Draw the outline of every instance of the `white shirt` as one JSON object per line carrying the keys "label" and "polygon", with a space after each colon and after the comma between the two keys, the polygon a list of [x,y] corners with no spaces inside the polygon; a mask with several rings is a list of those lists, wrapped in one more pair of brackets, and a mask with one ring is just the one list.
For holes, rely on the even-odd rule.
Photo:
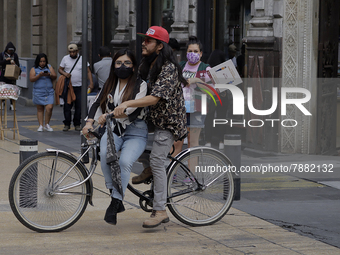
{"label": "white shirt", "polygon": [[[78,87],[82,86],[82,57],[81,55],[78,61],[71,74],[71,82],[73,87]],[[69,56],[71,55],[67,55],[65,56],[64,56],[60,64],[60,67],[64,68],[64,71],[68,73],[70,72],[78,57],[80,55],[77,55],[77,58],[74,59]],[[89,66],[89,63],[87,63],[87,66]]]}
{"label": "white shirt", "polygon": [[[120,81],[118,80],[114,96],[114,105],[117,106],[121,104],[122,102],[122,98],[126,85],[125,85],[121,91],[119,91]],[[140,90],[138,94],[136,95],[135,99],[137,99],[145,97],[147,93],[147,83],[144,81],[143,81],[140,86]],[[123,128],[126,128],[126,125],[130,125],[131,123],[127,117],[123,118],[118,118],[115,120],[119,122],[122,124]],[[137,108],[135,107],[130,107],[125,110],[126,115],[129,115],[134,112]],[[143,117],[145,114],[145,107],[141,112],[139,116],[137,118],[143,119]]]}

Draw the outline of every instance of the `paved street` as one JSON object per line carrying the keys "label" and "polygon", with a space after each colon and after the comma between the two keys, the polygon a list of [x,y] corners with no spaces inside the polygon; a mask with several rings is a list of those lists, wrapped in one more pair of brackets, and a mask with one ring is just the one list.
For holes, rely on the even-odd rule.
{"label": "paved street", "polygon": [[[234,202],[233,207],[221,221],[212,226],[195,228],[184,225],[170,215],[171,222],[155,229],[146,230],[141,227],[141,223],[149,215],[138,208],[138,199],[128,191],[125,200],[126,211],[118,216],[118,226],[107,225],[102,219],[109,201],[104,184],[100,169],[94,177],[95,190],[94,195],[94,207],[89,206],[83,216],[74,226],[60,233],[48,234],[38,234],[26,228],[17,221],[10,209],[7,195],[9,181],[19,162],[18,149],[18,140],[6,139],[0,142],[0,159],[3,176],[0,181],[0,254],[159,254],[236,254],[339,254],[340,226],[340,193],[339,189],[340,173],[340,162],[339,157],[300,155],[283,155],[272,157],[252,157],[242,154],[242,166],[261,165],[319,164],[333,164],[333,173],[284,173],[264,174],[242,173],[241,200]],[[43,151],[50,146],[77,154],[80,150],[80,134],[73,129],[68,132],[62,132],[62,107],[55,106],[51,122],[54,132],[37,132],[36,108],[18,105],[17,110],[21,139],[30,139],[39,140],[39,151]],[[136,163],[133,170],[136,174],[142,168]],[[10,132],[6,135],[11,138]]]}

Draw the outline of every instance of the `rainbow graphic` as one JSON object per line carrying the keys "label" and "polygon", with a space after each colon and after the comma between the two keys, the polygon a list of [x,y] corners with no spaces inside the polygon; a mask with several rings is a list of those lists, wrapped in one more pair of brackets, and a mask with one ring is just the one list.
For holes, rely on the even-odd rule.
{"label": "rainbow graphic", "polygon": [[220,102],[220,103],[222,107],[222,102],[220,96],[219,96],[217,91],[211,86],[205,83],[201,82],[196,82],[197,85],[200,90],[207,94],[211,97],[215,104],[216,107],[217,105],[217,103],[213,95],[214,94],[216,95]]}

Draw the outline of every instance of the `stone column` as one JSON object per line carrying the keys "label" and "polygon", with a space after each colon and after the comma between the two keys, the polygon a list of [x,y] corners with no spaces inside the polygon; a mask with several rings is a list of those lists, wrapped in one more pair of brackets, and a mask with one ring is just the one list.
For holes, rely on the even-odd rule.
{"label": "stone column", "polygon": [[[82,51],[82,27],[83,1],[81,0],[73,0],[72,3],[72,8],[71,6],[72,11],[73,12],[68,15],[71,15],[73,21],[72,24],[72,39],[70,42],[78,45],[79,52],[82,56],[84,54]],[[89,51],[85,54],[88,54],[89,58],[89,63],[92,60],[90,56],[92,56],[91,51],[92,48],[91,43],[91,37],[92,33],[91,29],[92,29],[91,25],[92,21],[91,22],[92,16],[92,1],[87,1],[88,7],[87,19],[88,25],[88,47]]]}
{"label": "stone column", "polygon": [[[129,47],[131,38],[130,29],[129,30],[130,20],[130,5],[131,5],[130,1],[123,0],[119,0],[118,7],[118,25],[116,29],[116,33],[113,40],[110,42],[112,43],[114,52],[122,48],[124,48]],[[135,9],[134,3],[133,6],[133,10],[131,11],[135,12],[134,7]]]}
{"label": "stone column", "polygon": [[67,50],[68,40],[67,34],[68,36],[68,29],[64,28],[68,28],[67,23],[67,0],[58,0],[58,22],[57,31],[56,31],[58,36],[57,43],[57,49],[56,47],[57,53],[57,60],[56,69],[59,68],[59,65],[63,57],[67,54],[68,54]]}
{"label": "stone column", "polygon": [[311,112],[312,116],[305,116],[300,110],[295,107],[287,107],[287,116],[283,116],[288,119],[294,119],[298,121],[298,126],[295,128],[281,128],[280,133],[281,144],[280,149],[282,153],[295,153],[312,154],[316,152],[317,109],[317,83],[316,79],[317,75],[318,43],[319,0],[285,0],[283,3],[284,15],[282,55],[282,87],[297,87],[304,88],[310,91],[312,96],[311,100],[307,103],[303,105]]}
{"label": "stone column", "polygon": [[[4,35],[4,8],[3,9],[4,5],[4,0],[0,0],[0,17],[3,17],[1,18],[0,19],[0,35]],[[3,51],[5,47],[3,39],[4,38],[0,39],[0,51]]]}
{"label": "stone column", "polygon": [[[273,87],[280,87],[278,79],[273,79],[279,77],[281,72],[281,65],[280,61],[281,57],[280,50],[281,39],[274,37],[274,31],[273,27],[274,21],[274,17],[273,13],[275,0],[254,0],[251,7],[252,17],[250,21],[250,27],[245,38],[247,53],[247,78],[244,85],[245,93],[248,87],[252,87],[253,91],[253,100],[255,108],[261,110],[271,109],[272,101],[272,95]],[[272,128],[272,124],[264,121],[264,126],[255,128],[247,127],[247,132],[246,139],[247,143],[246,147],[262,151],[279,152],[278,131],[278,121]],[[260,116],[254,115],[248,111],[245,116],[246,122],[251,119],[279,119],[279,114],[277,110],[269,116]]]}
{"label": "stone column", "polygon": [[37,55],[42,52],[42,38],[43,30],[42,11],[42,1],[40,0],[35,0],[34,2],[33,0],[32,11],[32,55],[33,57]]}
{"label": "stone column", "polygon": [[250,28],[247,34],[248,37],[273,37],[274,35],[273,24],[273,12],[274,0],[254,0],[252,3],[252,11],[253,17],[250,21]]}
{"label": "stone column", "polygon": [[[180,43],[183,41],[187,41],[189,36],[189,0],[174,0],[174,13],[173,11],[174,17],[174,23],[170,26],[172,27],[172,31],[170,35],[170,37],[176,38]],[[192,19],[196,17],[195,15],[195,17],[191,17]]]}
{"label": "stone column", "polygon": [[81,43],[82,29],[82,0],[73,0],[72,3],[72,14],[71,12],[72,18],[72,40],[70,43],[80,44]]}
{"label": "stone column", "polygon": [[42,45],[42,50],[48,57],[49,62],[55,70],[58,65],[59,68],[59,64],[57,61],[57,53],[58,32],[57,34],[58,28],[58,0],[49,0],[48,3],[44,2],[42,6],[42,10],[43,16],[42,14],[43,25],[42,32],[43,30],[42,40],[43,44]]}
{"label": "stone column", "polygon": [[[17,28],[16,24],[17,24],[16,20],[17,10],[17,5],[16,1],[7,0],[3,0],[3,34],[2,32],[4,46],[6,46],[9,41],[12,41],[15,46],[17,45],[17,39],[16,41],[17,32]],[[4,48],[0,50],[3,51],[5,47],[2,47]]]}
{"label": "stone column", "polygon": [[18,40],[17,51],[19,57],[31,57],[31,11],[27,11],[31,9],[31,1],[19,0],[17,2],[17,42]]}

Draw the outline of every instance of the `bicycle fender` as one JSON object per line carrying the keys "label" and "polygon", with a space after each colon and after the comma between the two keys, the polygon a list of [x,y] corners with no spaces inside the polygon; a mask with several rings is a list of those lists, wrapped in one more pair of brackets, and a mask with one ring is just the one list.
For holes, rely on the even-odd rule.
{"label": "bicycle fender", "polygon": [[[76,160],[78,160],[78,158],[74,155],[71,153],[61,150],[49,148],[45,150],[48,152],[57,152],[59,154],[65,154],[75,159]],[[89,198],[89,204],[92,206],[94,206],[92,198],[93,198],[93,182],[91,178],[90,177],[88,181],[90,188],[90,194],[88,194]],[[77,163],[80,164],[82,168],[86,170],[85,172],[88,174],[88,171],[86,167],[81,160]]]}
{"label": "bicycle fender", "polygon": [[[179,161],[183,158],[193,150],[201,149],[202,150],[209,150],[213,151],[221,156],[221,158],[223,158],[232,163],[232,161],[224,154],[218,150],[210,147],[197,146],[195,147],[188,148],[180,152],[175,158],[176,159]],[[171,169],[176,162],[177,161],[173,160],[172,161],[168,167],[167,169]]]}
{"label": "bicycle fender", "polygon": [[[49,152],[57,152],[58,154],[60,153],[65,154],[69,156],[70,156],[76,160],[78,160],[78,158],[74,155],[71,153],[61,150],[57,149],[47,148],[46,151]],[[82,163],[81,161],[78,163]]]}

